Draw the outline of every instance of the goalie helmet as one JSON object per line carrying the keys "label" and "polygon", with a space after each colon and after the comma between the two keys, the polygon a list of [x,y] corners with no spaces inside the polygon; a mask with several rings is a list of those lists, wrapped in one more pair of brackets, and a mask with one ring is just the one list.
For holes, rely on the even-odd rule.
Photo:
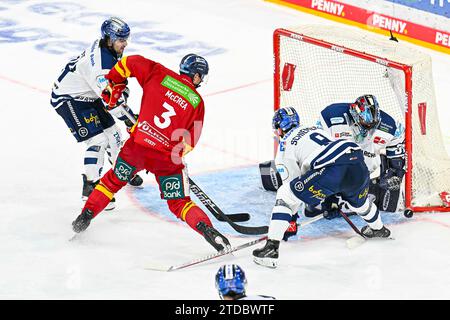
{"label": "goalie helmet", "polygon": [[215,277],[215,284],[218,291],[221,299],[225,296],[233,296],[231,297],[241,296],[245,295],[245,293],[247,282],[246,276],[244,272],[238,265],[234,264],[227,264],[220,267]]}
{"label": "goalie helmet", "polygon": [[130,29],[127,23],[119,18],[115,17],[111,17],[103,22],[101,29],[101,38],[104,39],[108,36],[113,42],[117,40],[128,40],[130,33]]}
{"label": "goalie helmet", "polygon": [[284,134],[291,130],[292,129],[297,127],[300,125],[300,121],[299,116],[296,110],[292,107],[287,107],[277,110],[275,113],[272,120],[272,128],[275,130],[281,129],[282,130]]}
{"label": "goalie helmet", "polygon": [[[181,59],[180,66],[180,74],[186,74],[192,79],[194,78],[195,74],[199,74],[201,78],[201,82],[203,82],[209,71],[209,67],[208,63],[205,58],[202,57],[195,54],[188,54]],[[197,87],[201,86],[198,83]]]}
{"label": "goalie helmet", "polygon": [[356,126],[356,132],[357,142],[361,140],[362,138],[367,136],[369,130],[373,129],[377,127],[381,120],[380,115],[380,111],[378,102],[375,96],[371,95],[365,95],[358,97],[354,103],[350,105],[349,112]]}

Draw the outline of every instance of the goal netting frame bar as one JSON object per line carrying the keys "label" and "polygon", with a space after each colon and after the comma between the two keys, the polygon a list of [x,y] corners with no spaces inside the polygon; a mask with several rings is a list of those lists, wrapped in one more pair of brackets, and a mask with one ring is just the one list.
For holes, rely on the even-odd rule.
{"label": "goal netting frame bar", "polygon": [[[338,44],[329,42],[309,36],[304,33],[283,28],[274,30],[273,37],[274,69],[274,111],[285,106],[280,106],[280,99],[282,88],[282,70],[283,66],[280,65],[280,38],[287,37],[296,41],[302,42],[328,49],[342,54],[349,55],[354,57],[399,70],[404,73],[405,79],[404,84],[405,104],[404,108],[406,163],[406,172],[404,180],[405,210],[411,210],[415,212],[435,211],[446,212],[450,212],[450,207],[434,204],[426,206],[417,206],[413,204],[412,183],[412,177],[414,168],[412,158],[414,154],[413,136],[412,129],[412,112],[413,101],[412,97],[413,87],[413,68],[411,64],[401,63],[379,56],[348,48]],[[439,125],[438,123],[433,125]]]}

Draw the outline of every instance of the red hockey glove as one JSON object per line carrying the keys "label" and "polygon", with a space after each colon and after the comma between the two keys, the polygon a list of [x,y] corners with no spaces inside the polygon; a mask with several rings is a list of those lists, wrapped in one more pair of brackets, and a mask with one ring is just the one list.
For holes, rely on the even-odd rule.
{"label": "red hockey glove", "polygon": [[108,84],[102,92],[102,96],[101,94],[103,100],[106,104],[106,109],[110,110],[116,107],[117,102],[121,97],[123,92],[126,88],[126,83],[123,83],[115,84],[110,80],[109,79]]}

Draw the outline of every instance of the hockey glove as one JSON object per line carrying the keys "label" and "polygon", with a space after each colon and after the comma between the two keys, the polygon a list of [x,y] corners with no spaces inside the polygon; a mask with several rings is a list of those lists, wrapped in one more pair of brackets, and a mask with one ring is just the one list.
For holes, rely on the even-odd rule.
{"label": "hockey glove", "polygon": [[288,241],[289,238],[294,236],[297,234],[298,230],[297,220],[299,216],[297,212],[296,214],[292,216],[288,229],[285,232],[283,238],[284,241]]}
{"label": "hockey glove", "polygon": [[323,217],[329,220],[336,218],[340,216],[339,211],[341,209],[339,203],[338,199],[333,196],[328,198],[322,203]]}
{"label": "hockey glove", "polygon": [[382,189],[387,190],[399,190],[401,185],[402,179],[404,172],[399,172],[394,169],[390,168],[380,177],[380,181],[379,185]]}
{"label": "hockey glove", "polygon": [[108,84],[102,92],[101,96],[106,105],[106,110],[110,110],[117,106],[117,104],[122,95],[126,88],[126,82],[117,84],[115,84],[110,80],[109,79]]}

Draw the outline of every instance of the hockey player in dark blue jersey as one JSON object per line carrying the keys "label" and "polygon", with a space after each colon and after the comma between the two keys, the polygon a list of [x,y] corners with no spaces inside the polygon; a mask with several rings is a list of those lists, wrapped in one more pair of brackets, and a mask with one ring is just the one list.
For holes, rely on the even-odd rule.
{"label": "hockey player in dark blue jersey", "polygon": [[[318,126],[325,130],[335,139],[344,139],[355,142],[362,148],[365,162],[369,170],[371,179],[369,193],[375,203],[381,211],[395,212],[401,209],[402,198],[401,185],[405,170],[404,127],[401,123],[397,122],[388,114],[380,109],[376,96],[367,94],[359,97],[353,103],[339,103],[331,104],[321,111]],[[260,163],[262,181],[265,189],[275,191],[282,184],[273,162]],[[305,211],[305,216],[312,217],[323,213],[325,218],[332,219],[339,216],[337,200],[331,197],[317,208],[308,206]],[[296,220],[298,216],[294,216],[290,229],[286,232],[284,240],[296,234],[297,230]]]}
{"label": "hockey player in dark blue jersey", "polygon": [[[404,126],[387,113],[381,110],[376,97],[370,94],[366,94],[357,98],[354,103],[338,103],[327,106],[320,114],[319,125],[336,139],[345,139],[356,142],[363,150],[365,162],[369,170],[371,180],[369,192],[380,210],[394,212],[398,210],[401,199],[401,193],[400,188],[405,171]],[[329,219],[337,215],[329,215]]]}
{"label": "hockey player in dark blue jersey", "polygon": [[294,216],[302,203],[310,207],[317,207],[331,198],[339,199],[337,204],[349,212],[354,212],[364,219],[367,224],[360,231],[368,238],[378,237],[382,238],[389,237],[390,232],[384,225],[376,205],[368,198],[369,184],[369,172],[365,163],[362,149],[354,142],[343,139],[335,140],[324,130],[316,126],[308,127],[299,126],[300,120],[298,114],[293,107],[278,109],[273,118],[273,127],[279,137],[279,147],[275,160],[275,164],[282,180],[282,185],[278,188],[268,234],[268,239],[264,247],[253,251],[254,261],[258,264],[273,268],[277,266],[279,245]]}
{"label": "hockey player in dark blue jersey", "polygon": [[[53,86],[50,103],[58,114],[62,117],[75,139],[86,144],[84,163],[82,198],[85,201],[94,188],[102,173],[105,155],[108,155],[109,161],[114,163],[123,141],[121,132],[111,114],[125,122],[126,126],[131,128],[133,124],[124,113],[128,112],[131,117],[135,116],[126,103],[128,96],[128,90],[125,91],[119,103],[124,108],[116,108],[108,112],[105,108],[100,95],[107,84],[105,76],[122,56],[130,33],[130,29],[127,23],[115,16],[104,21],[101,27],[101,39],[97,40],[76,58],[71,60],[63,69]],[[144,181],[137,174],[129,183],[134,186],[140,186]],[[114,200],[108,206],[107,210],[113,209],[115,205]]]}

